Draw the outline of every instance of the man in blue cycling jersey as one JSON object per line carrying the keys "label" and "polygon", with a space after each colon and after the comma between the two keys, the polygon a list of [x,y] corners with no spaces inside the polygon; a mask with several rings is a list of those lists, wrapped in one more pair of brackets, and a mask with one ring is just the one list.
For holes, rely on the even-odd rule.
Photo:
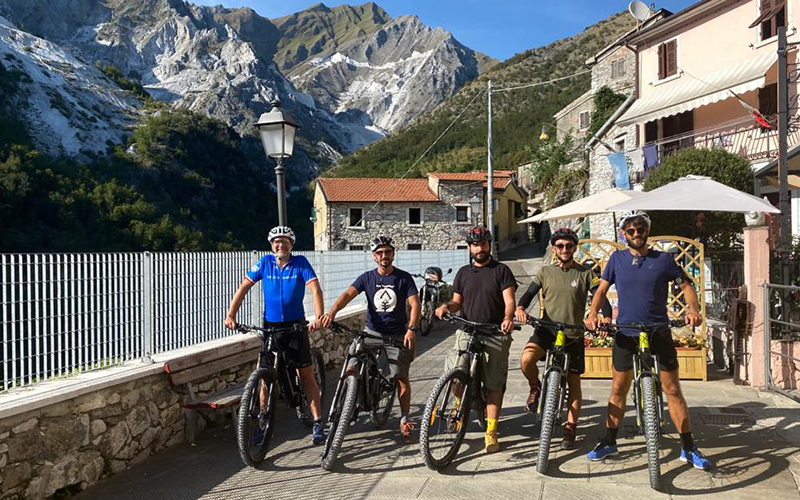
{"label": "man in blue cycling jersey", "polygon": [[[409,418],[411,392],[409,378],[409,367],[414,358],[415,346],[415,336],[420,315],[420,305],[417,288],[412,276],[408,273],[393,266],[395,255],[395,249],[391,238],[381,236],[373,240],[371,247],[377,268],[362,274],[337,299],[329,311],[321,319],[322,326],[326,327],[335,320],[336,314],[362,292],[368,297],[367,332],[373,335],[378,335],[402,340],[403,348],[387,346],[386,351],[388,359],[390,376],[395,379],[398,389],[398,398],[401,411],[400,432],[406,443],[411,443],[414,424]],[[347,369],[351,374],[359,369],[355,358]],[[366,344],[375,343],[370,339],[366,339]]]}
{"label": "man in blue cycling jersey", "polygon": [[[585,323],[588,328],[594,330],[600,325],[597,313],[610,285],[616,285],[619,304],[617,323],[622,324],[667,324],[667,299],[669,282],[679,285],[687,304],[686,323],[694,327],[703,323],[699,312],[697,295],[694,287],[670,254],[651,249],[646,245],[650,230],[650,219],[644,212],[632,211],[621,215],[620,226],[629,248],[613,252],[605,268]],[[679,380],[677,352],[674,346],[670,329],[666,327],[650,334],[650,350],[658,359],[662,388],[666,394],[671,419],[680,435],[682,448],[680,460],[691,464],[698,469],[707,470],[712,466],[693,443],[687,403],[682,393]],[[597,461],[618,453],[616,436],[625,411],[626,398],[633,378],[633,357],[638,349],[638,329],[623,329],[615,337],[612,353],[612,389],[608,405],[607,428],[606,435],[586,457],[590,460]]]}
{"label": "man in blue cycling jersey", "polygon": [[[295,241],[295,235],[289,227],[277,226],[270,231],[268,238],[273,252],[261,258],[246,274],[231,302],[225,320],[225,326],[230,329],[236,329],[236,315],[246,294],[255,283],[262,281],[265,307],[264,314],[264,326],[281,328],[306,323],[303,301],[306,287],[311,290],[316,319],[320,317],[324,310],[323,294],[316,275],[308,260],[303,256],[292,255],[291,251]],[[320,391],[313,372],[308,331],[305,330],[301,333],[290,332],[276,335],[275,339],[284,353],[289,369],[296,369],[303,384],[314,421],[312,428],[312,442],[319,445],[325,441],[321,412]],[[318,324],[317,319],[308,325],[308,330],[315,330]]]}

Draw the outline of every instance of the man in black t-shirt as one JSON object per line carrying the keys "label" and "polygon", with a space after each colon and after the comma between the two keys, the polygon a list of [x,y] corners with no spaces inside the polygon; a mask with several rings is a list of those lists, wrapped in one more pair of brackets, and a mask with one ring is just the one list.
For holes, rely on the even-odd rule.
{"label": "man in black t-shirt", "polygon": [[[335,318],[336,314],[362,292],[366,293],[368,309],[366,332],[376,335],[403,338],[403,348],[387,346],[386,351],[389,363],[390,375],[396,379],[398,387],[398,397],[401,410],[401,434],[407,443],[411,443],[411,435],[414,425],[409,419],[410,397],[409,367],[414,358],[415,336],[420,315],[420,304],[416,285],[411,275],[393,266],[395,251],[391,238],[379,237],[373,241],[372,248],[373,256],[378,268],[361,274],[346,291],[339,296],[329,312],[322,316],[320,323],[323,327],[328,327]],[[357,362],[354,358],[352,365],[348,367],[348,372],[357,373]],[[410,307],[410,320],[407,313],[407,303]],[[366,344],[374,343],[367,339]]]}
{"label": "man in black t-shirt", "polygon": [[[510,269],[505,265],[494,260],[491,255],[491,233],[485,227],[477,226],[468,230],[466,239],[473,263],[459,269],[453,283],[453,297],[451,301],[441,306],[435,312],[440,319],[447,313],[454,313],[461,310],[466,319],[477,322],[498,324],[506,335],[500,336],[486,336],[482,338],[487,356],[483,372],[483,382],[487,392],[485,451],[490,454],[499,450],[496,427],[502,405],[502,401],[508,372],[508,363],[509,351],[512,339],[509,334],[513,328],[516,281]],[[446,360],[446,371],[457,365],[464,367],[466,361],[465,356],[456,361],[457,351],[466,349],[466,344],[469,337],[465,332],[458,330],[456,336],[456,346]]]}

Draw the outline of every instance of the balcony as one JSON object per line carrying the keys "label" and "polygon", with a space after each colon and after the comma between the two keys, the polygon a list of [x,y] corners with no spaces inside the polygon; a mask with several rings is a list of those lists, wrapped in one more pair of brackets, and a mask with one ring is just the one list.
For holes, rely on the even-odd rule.
{"label": "balcony", "polygon": [[[645,146],[656,145],[658,153],[658,161],[660,165],[667,156],[679,150],[688,148],[707,149],[723,149],[731,153],[738,155],[752,163],[760,163],[772,160],[778,156],[778,132],[774,129],[765,129],[755,124],[751,117],[745,117],[731,121],[722,123],[709,128],[699,129],[649,142]],[[790,147],[800,142],[800,116],[796,115],[791,118],[789,126],[788,145]]]}

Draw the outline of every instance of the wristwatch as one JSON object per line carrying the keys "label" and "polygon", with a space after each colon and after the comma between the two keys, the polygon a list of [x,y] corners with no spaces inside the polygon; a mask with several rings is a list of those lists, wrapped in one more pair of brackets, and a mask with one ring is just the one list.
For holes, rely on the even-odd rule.
{"label": "wristwatch", "polygon": [[415,326],[408,326],[407,329],[415,333],[417,332],[417,327]]}

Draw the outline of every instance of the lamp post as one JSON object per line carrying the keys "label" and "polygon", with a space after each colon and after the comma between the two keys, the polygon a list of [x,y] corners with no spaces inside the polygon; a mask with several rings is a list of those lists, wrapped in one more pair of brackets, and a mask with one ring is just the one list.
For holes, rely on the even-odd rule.
{"label": "lamp post", "polygon": [[292,155],[295,135],[296,131],[299,127],[294,119],[282,111],[280,101],[276,100],[271,103],[272,108],[270,112],[262,114],[256,124],[259,131],[264,149],[267,156],[276,160],[275,172],[278,204],[278,225],[287,226],[286,207],[285,168],[282,161]]}
{"label": "lamp post", "polygon": [[478,214],[481,208],[481,199],[477,195],[473,195],[469,200],[470,208],[473,221],[473,226],[477,226]]}

